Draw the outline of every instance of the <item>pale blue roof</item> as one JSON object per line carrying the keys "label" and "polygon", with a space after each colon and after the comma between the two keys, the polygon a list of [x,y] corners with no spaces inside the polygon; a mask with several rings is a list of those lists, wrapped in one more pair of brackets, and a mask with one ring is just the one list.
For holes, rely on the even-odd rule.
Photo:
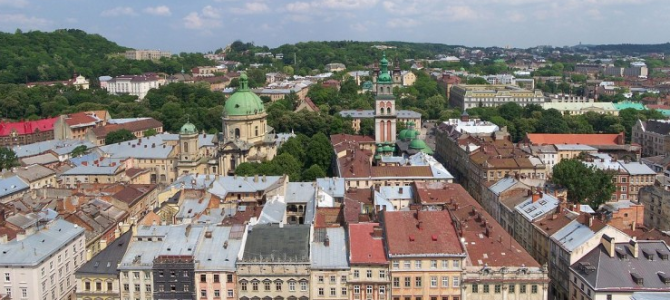
{"label": "pale blue roof", "polygon": [[148,117],[141,117],[139,118],[117,118],[111,119],[106,122],[109,124],[121,124],[139,121],[149,119]]}
{"label": "pale blue roof", "polygon": [[544,215],[555,211],[558,206],[560,202],[557,198],[552,195],[545,193],[543,193],[541,198],[536,201],[537,202],[532,203],[532,197],[530,196],[524,201],[516,206],[515,205],[515,210],[521,215],[529,221],[532,222],[538,219]]}
{"label": "pale blue roof", "polygon": [[513,177],[508,177],[501,179],[491,186],[490,185],[489,190],[493,192],[495,195],[499,195],[503,192],[515,185],[518,181]]}
{"label": "pale blue roof", "polygon": [[13,147],[12,149],[16,154],[18,158],[32,156],[44,153],[48,151],[53,151],[59,155],[63,155],[71,153],[75,148],[81,145],[86,145],[88,149],[96,146],[87,141],[77,140],[50,140],[46,141]]}
{"label": "pale blue roof", "polygon": [[209,204],[208,201],[201,201],[201,199],[185,199],[180,206],[178,212],[175,217],[176,219],[180,220],[187,219],[191,219],[205,210]]}
{"label": "pale blue roof", "polygon": [[178,134],[159,134],[154,136],[142,138],[140,143],[139,139],[112,144],[100,147],[100,150],[108,155],[112,158],[122,158],[157,159],[167,159],[175,146],[166,145],[164,141],[178,140]]}
{"label": "pale blue roof", "polygon": [[203,174],[201,175],[190,174],[186,174],[177,178],[167,189],[171,188],[175,188],[179,189],[183,187],[183,188],[188,189],[205,189],[211,186],[212,183],[216,180],[216,176]]}
{"label": "pale blue roof", "polygon": [[285,195],[286,199],[286,203],[309,203],[314,201],[315,193],[315,187],[314,183],[310,182],[289,182],[287,185],[287,190]]}
{"label": "pale blue roof", "polygon": [[80,236],[84,235],[84,229],[76,225],[61,219],[57,219],[50,223],[47,227],[42,229],[20,241],[15,239],[6,243],[0,244],[0,265],[7,266],[26,266],[30,267],[38,265],[69,243]]}
{"label": "pale blue roof", "polygon": [[263,206],[261,213],[258,220],[258,224],[275,224],[284,223],[284,217],[286,213],[286,203],[283,196],[274,196],[269,199]]}
{"label": "pale blue roof", "polygon": [[629,162],[631,163],[620,162],[621,166],[631,175],[656,175],[656,172],[655,172],[645,164],[637,162]]}
{"label": "pale blue roof", "polygon": [[338,178],[317,178],[316,181],[318,187],[323,191],[333,197],[344,197],[345,191],[346,193],[345,186],[345,182],[344,178]]}
{"label": "pale blue roof", "polygon": [[551,237],[555,242],[565,249],[570,252],[581,245],[596,234],[587,226],[583,225],[576,220],[572,220],[569,224],[565,226],[557,232]]}
{"label": "pale blue roof", "polygon": [[5,197],[18,192],[24,191],[29,189],[29,185],[17,175],[6,178],[0,178],[0,198]]}
{"label": "pale blue roof", "polygon": [[[343,110],[339,112],[340,116],[344,117],[361,118],[372,118],[376,115],[374,110]],[[397,110],[396,113],[398,118],[421,118],[422,114],[414,111],[406,110]]]}
{"label": "pale blue roof", "polygon": [[231,238],[230,234],[232,227],[215,226],[211,225],[206,227],[205,231],[211,231],[211,238],[204,237],[195,253],[196,269],[206,271],[224,271],[233,272],[236,270],[235,265],[241,245],[241,239]]}
{"label": "pale blue roof", "polygon": [[329,241],[329,245],[327,247],[323,241],[313,241],[311,248],[311,267],[314,269],[347,269],[349,268],[347,256],[348,254],[344,230],[341,226],[334,228],[326,228],[326,235]]}
{"label": "pale blue roof", "polygon": [[194,255],[198,242],[204,233],[203,226],[197,225],[183,225],[149,226],[139,226],[136,234],[128,248],[119,266],[119,269],[141,269],[150,270],[153,265],[153,261],[156,256],[163,255]]}
{"label": "pale blue roof", "polygon": [[389,211],[395,211],[395,209],[392,203],[383,195],[380,192],[376,191],[374,193],[374,205],[384,209],[384,210]]}
{"label": "pale blue roof", "polygon": [[117,173],[121,165],[117,165],[113,167],[111,166],[94,166],[88,165],[90,166],[78,166],[68,170],[62,173],[61,175],[113,175]]}
{"label": "pale blue roof", "polygon": [[218,177],[212,184],[208,192],[209,192],[220,197],[225,197],[228,193],[245,192],[253,192],[266,190],[274,185],[279,183],[282,176],[258,176],[258,178],[254,177],[232,176],[227,176],[223,177]]}
{"label": "pale blue roof", "polygon": [[389,199],[405,199],[403,200],[413,199],[413,188],[406,186],[381,186],[380,189],[380,193],[384,198]]}

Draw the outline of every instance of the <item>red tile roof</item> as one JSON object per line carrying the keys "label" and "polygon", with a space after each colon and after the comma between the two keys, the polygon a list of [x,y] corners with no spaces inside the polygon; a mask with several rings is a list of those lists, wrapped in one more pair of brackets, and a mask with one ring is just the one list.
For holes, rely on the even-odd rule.
{"label": "red tile roof", "polygon": [[418,198],[418,202],[423,205],[446,204],[452,202],[454,197],[468,197],[469,195],[459,184],[440,182],[433,182],[429,183],[423,182],[415,182],[416,190]]}
{"label": "red tile roof", "polygon": [[389,256],[400,255],[452,255],[465,254],[455,229],[452,225],[452,220],[447,211],[393,211],[395,212],[384,211],[382,217],[384,229],[387,240]]}
{"label": "red tile roof", "polygon": [[114,198],[127,204],[130,206],[134,205],[137,201],[149,193],[156,188],[156,184],[131,184],[124,186],[124,188],[113,195]]}
{"label": "red tile roof", "polygon": [[12,131],[16,131],[18,135],[32,134],[39,130],[41,132],[49,131],[53,131],[54,124],[58,118],[56,117],[54,118],[44,119],[32,121],[25,121],[10,123],[6,123],[0,122],[0,136],[9,136]]}
{"label": "red tile roof", "polygon": [[377,223],[362,223],[358,224],[353,224],[349,225],[349,238],[350,260],[350,264],[388,264],[388,259],[387,261],[382,237],[373,237],[374,228],[380,225]]}
{"label": "red tile roof", "polygon": [[595,145],[619,145],[624,144],[619,142],[620,134],[535,134],[529,133],[527,136],[527,140],[534,145],[551,144],[572,144]]}
{"label": "red tile roof", "polygon": [[149,129],[159,128],[163,126],[162,122],[156,120],[152,118],[140,120],[119,124],[111,124],[104,126],[97,127],[92,129],[93,133],[100,139],[106,137],[109,133],[117,130],[124,129],[134,132],[145,131]]}
{"label": "red tile roof", "polygon": [[446,189],[438,190],[443,196],[454,200],[448,208],[453,218],[458,229],[458,233],[465,241],[465,246],[467,250],[470,264],[477,266],[515,266],[538,267],[540,266],[522,246],[513,238],[485,211],[481,205],[464,190],[462,186],[455,184]]}

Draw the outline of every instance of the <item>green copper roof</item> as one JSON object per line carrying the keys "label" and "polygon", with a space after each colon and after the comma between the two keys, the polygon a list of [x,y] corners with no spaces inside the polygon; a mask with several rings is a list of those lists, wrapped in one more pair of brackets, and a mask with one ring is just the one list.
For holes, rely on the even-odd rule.
{"label": "green copper roof", "polygon": [[180,130],[180,134],[195,134],[197,133],[197,129],[195,125],[189,122],[187,122],[182,126]]}
{"label": "green copper roof", "polygon": [[242,73],[239,80],[239,88],[225,101],[224,114],[230,116],[237,116],[254,115],[264,111],[264,106],[261,98],[251,91],[248,85],[248,79],[246,74]]}
{"label": "green copper roof", "polygon": [[380,73],[377,79],[378,84],[379,83],[392,83],[392,79],[388,71],[388,61],[386,58],[385,53],[384,51],[382,59],[380,63],[381,64],[381,68]]}
{"label": "green copper roof", "polygon": [[393,152],[394,150],[394,148],[392,146],[388,145],[387,145],[383,147],[383,151],[386,152]]}
{"label": "green copper roof", "polygon": [[637,110],[644,110],[646,109],[642,103],[636,102],[626,101],[622,101],[620,102],[614,103],[614,105],[617,110],[621,110],[629,108],[633,108]]}
{"label": "green copper roof", "polygon": [[416,137],[410,142],[409,147],[410,149],[417,150],[423,152],[427,154],[432,154],[433,152],[427,145],[423,140],[418,139],[418,137]]}
{"label": "green copper roof", "polygon": [[399,139],[403,141],[407,141],[412,140],[419,135],[418,131],[414,129],[404,129],[406,130],[402,130],[399,135]]}

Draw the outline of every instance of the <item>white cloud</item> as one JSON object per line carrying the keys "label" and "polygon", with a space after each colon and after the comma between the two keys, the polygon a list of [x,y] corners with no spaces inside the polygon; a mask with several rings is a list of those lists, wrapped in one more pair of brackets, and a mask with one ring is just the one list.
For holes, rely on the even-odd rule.
{"label": "white cloud", "polygon": [[32,28],[39,28],[51,24],[51,21],[42,18],[38,18],[33,16],[27,16],[23,14],[0,14],[0,23],[5,23],[15,25],[20,25],[21,27]]}
{"label": "white cloud", "polygon": [[327,8],[341,10],[350,10],[365,9],[373,7],[377,4],[378,0],[321,0],[319,5]]}
{"label": "white cloud", "polygon": [[217,19],[221,17],[219,9],[209,5],[206,5],[202,10],[202,15],[207,18]]}
{"label": "white cloud", "polygon": [[30,3],[26,0],[0,0],[0,6],[5,7],[23,8],[28,6],[29,4]]}
{"label": "white cloud", "polygon": [[190,12],[187,16],[183,18],[184,26],[189,29],[203,29],[208,30],[212,28],[217,28],[222,26],[221,15],[219,9],[209,5],[206,5],[201,11],[201,13],[195,12]]}
{"label": "white cloud", "polygon": [[486,18],[487,12],[483,11],[476,10],[469,6],[465,5],[459,5],[450,7],[444,11],[448,20],[453,21],[473,21],[482,19]]}
{"label": "white cloud", "polygon": [[116,7],[111,9],[103,11],[100,16],[107,17],[130,16],[136,16],[137,14],[132,7]]}
{"label": "white cloud", "polygon": [[406,18],[393,18],[389,20],[388,20],[386,24],[389,28],[411,28],[420,25],[420,22],[414,19]]}
{"label": "white cloud", "polygon": [[306,2],[294,2],[286,5],[286,10],[293,13],[306,13],[310,12],[313,7],[312,3]]}
{"label": "white cloud", "polygon": [[350,27],[353,30],[359,32],[368,32],[372,26],[376,25],[375,23],[370,21],[365,21],[367,22],[359,22],[351,24]]}
{"label": "white cloud", "polygon": [[159,16],[168,16],[172,15],[170,8],[166,6],[162,5],[160,6],[152,7],[148,7],[144,9],[144,12],[148,14]]}
{"label": "white cloud", "polygon": [[270,10],[269,6],[267,4],[260,2],[250,2],[245,4],[243,7],[234,7],[230,9],[231,12],[235,14],[259,14],[269,12]]}

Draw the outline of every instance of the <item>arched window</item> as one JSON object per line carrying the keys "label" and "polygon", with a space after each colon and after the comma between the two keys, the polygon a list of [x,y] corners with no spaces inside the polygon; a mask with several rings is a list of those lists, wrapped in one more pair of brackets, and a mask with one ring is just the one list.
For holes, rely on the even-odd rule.
{"label": "arched window", "polygon": [[387,110],[387,114],[391,114],[391,107],[388,107]]}
{"label": "arched window", "polygon": [[234,132],[235,136],[236,139],[240,138],[240,129],[238,128],[236,128]]}
{"label": "arched window", "polygon": [[259,136],[259,127],[257,126],[255,126],[255,136]]}
{"label": "arched window", "polygon": [[183,152],[189,152],[189,146],[187,142],[184,142],[183,145]]}

